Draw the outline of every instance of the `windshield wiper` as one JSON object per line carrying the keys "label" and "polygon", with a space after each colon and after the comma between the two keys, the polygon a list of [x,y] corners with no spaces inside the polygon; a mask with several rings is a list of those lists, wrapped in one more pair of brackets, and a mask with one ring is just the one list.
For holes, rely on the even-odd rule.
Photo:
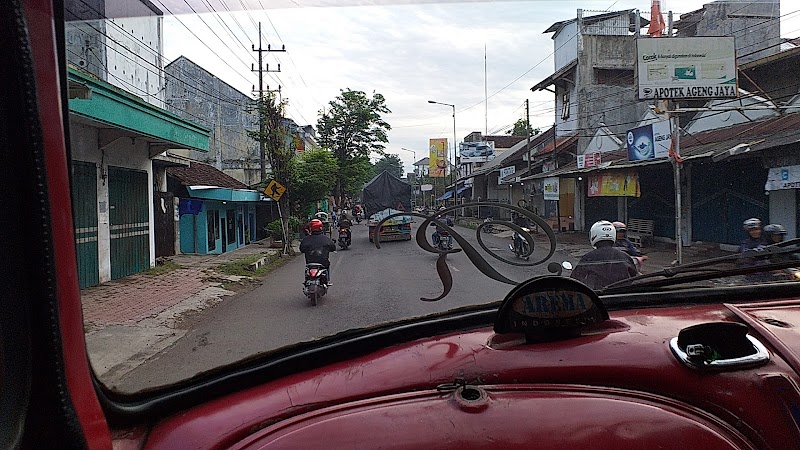
{"label": "windshield wiper", "polygon": [[[659,271],[629,278],[610,284],[599,291],[603,294],[617,293],[625,291],[630,287],[659,287],[682,283],[739,275],[783,269],[800,266],[800,260],[787,259],[762,265],[757,265],[745,267],[719,268],[709,267],[712,265],[727,262],[737,262],[748,259],[757,261],[762,260],[768,260],[776,257],[800,254],[800,238],[798,238],[768,246],[762,249],[756,249],[721,257],[708,259],[673,267],[667,267]],[[692,274],[685,276],[675,277],[682,274]]]}

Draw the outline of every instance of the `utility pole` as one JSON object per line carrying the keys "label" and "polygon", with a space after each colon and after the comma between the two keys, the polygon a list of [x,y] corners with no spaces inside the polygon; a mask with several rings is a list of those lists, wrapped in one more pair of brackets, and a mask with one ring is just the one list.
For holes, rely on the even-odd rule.
{"label": "utility pole", "polygon": [[271,72],[280,72],[280,63],[277,70],[269,70],[268,64],[264,69],[263,60],[263,52],[285,52],[285,45],[280,49],[271,49],[271,46],[268,44],[266,49],[262,48],[262,43],[261,24],[259,21],[258,34],[259,45],[256,50],[254,43],[251,50],[258,53],[258,70],[251,66],[251,71],[258,72],[259,80],[258,88],[259,102],[259,131],[262,138],[260,141],[260,166],[261,180],[263,183],[266,179],[266,143],[263,137],[266,132],[266,126],[263,115],[260,108],[263,108],[264,96],[263,74]]}
{"label": "utility pole", "polygon": [[[526,124],[527,144],[526,150],[528,162],[528,173],[531,169],[531,151],[530,147],[531,139],[531,131],[529,109],[529,99],[525,99],[526,113]],[[530,176],[530,173],[527,174]]]}

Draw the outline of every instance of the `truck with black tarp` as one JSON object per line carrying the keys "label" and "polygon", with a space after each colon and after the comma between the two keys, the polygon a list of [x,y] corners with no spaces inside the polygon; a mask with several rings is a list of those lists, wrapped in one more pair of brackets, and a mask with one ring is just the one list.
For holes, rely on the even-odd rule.
{"label": "truck with black tarp", "polygon": [[362,202],[368,216],[369,236],[370,242],[372,242],[376,232],[380,235],[380,242],[395,240],[411,240],[411,224],[413,220],[411,216],[397,216],[386,222],[377,230],[377,224],[384,218],[395,213],[409,211],[411,207],[411,186],[387,171],[383,171],[364,186],[362,193]]}

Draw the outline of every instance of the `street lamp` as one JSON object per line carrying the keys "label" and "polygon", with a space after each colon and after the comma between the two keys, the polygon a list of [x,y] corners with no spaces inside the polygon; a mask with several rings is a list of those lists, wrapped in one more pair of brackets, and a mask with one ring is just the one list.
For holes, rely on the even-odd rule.
{"label": "street lamp", "polygon": [[[456,144],[457,140],[456,134],[455,107],[455,104],[444,103],[431,100],[428,100],[428,103],[433,104],[437,104],[446,106],[450,106],[452,108],[453,126],[453,159],[448,164],[455,162],[456,171],[458,167]],[[454,205],[458,205],[457,192],[457,185],[456,178],[451,170],[451,182],[453,182],[453,191]],[[457,211],[458,210],[454,211],[454,215],[457,216]]]}
{"label": "street lamp", "polygon": [[[414,150],[403,148],[401,146],[401,150],[411,152],[413,160],[412,165],[412,170],[414,170],[415,176],[415,183],[417,177],[416,166],[413,165],[416,163],[416,154]],[[416,193],[414,189],[414,185],[412,182],[412,207],[416,207]]]}

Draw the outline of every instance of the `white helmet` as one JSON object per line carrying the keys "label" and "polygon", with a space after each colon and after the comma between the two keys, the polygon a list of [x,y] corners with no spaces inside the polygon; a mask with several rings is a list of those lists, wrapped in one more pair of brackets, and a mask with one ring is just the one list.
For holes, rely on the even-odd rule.
{"label": "white helmet", "polygon": [[590,242],[594,248],[599,241],[605,241],[616,242],[616,230],[613,224],[608,221],[602,220],[593,224],[590,230]]}

